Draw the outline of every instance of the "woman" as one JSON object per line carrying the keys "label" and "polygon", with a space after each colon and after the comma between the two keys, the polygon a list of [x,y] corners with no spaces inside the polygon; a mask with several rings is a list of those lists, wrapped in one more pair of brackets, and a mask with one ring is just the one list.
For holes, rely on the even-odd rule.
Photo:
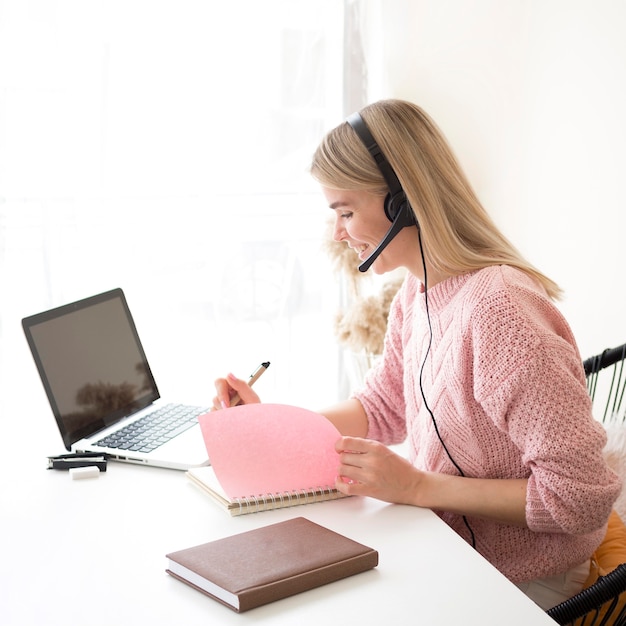
{"label": "woman", "polygon": [[[368,496],[391,502],[431,508],[513,582],[545,609],[580,591],[588,575],[591,556],[604,537],[607,521],[621,484],[603,460],[604,430],[592,417],[581,359],[569,326],[552,302],[561,294],[557,285],[524,260],[487,216],[438,128],[420,108],[405,101],[387,100],[365,107],[357,118],[330,131],[314,154],[311,170],[335,215],[334,240],[346,242],[362,263],[375,254],[371,269],[379,274],[406,267],[407,277],[391,307],[383,355],[355,397],[321,412],[336,425],[343,436],[337,444],[340,459],[337,488],[347,494]],[[246,403],[260,400],[244,381],[231,375],[216,382],[216,406],[225,406],[236,392]],[[382,250],[380,246],[395,216],[388,206],[390,189],[398,211],[413,211]],[[408,440],[409,459],[398,456],[386,446]]]}

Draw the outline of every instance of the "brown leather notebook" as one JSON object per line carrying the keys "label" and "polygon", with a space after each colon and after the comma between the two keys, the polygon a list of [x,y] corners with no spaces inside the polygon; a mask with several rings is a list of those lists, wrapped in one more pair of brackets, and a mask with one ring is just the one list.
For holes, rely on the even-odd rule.
{"label": "brown leather notebook", "polygon": [[378,563],[378,552],[302,517],[298,517],[165,555],[169,561],[166,572],[238,612],[242,612],[376,567]]}

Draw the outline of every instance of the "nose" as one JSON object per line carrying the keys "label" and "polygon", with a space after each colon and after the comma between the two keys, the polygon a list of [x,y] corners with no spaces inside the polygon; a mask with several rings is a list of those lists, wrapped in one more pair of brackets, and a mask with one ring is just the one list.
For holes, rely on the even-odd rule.
{"label": "nose", "polygon": [[340,219],[335,219],[333,231],[333,240],[338,242],[342,241],[345,237],[345,228],[341,224]]}

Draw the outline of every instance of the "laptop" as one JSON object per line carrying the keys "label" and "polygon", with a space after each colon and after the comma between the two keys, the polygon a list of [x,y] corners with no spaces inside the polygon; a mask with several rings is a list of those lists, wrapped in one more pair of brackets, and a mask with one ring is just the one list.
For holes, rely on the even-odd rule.
{"label": "laptop", "polygon": [[207,412],[210,408],[164,402],[160,395],[122,289],[118,288],[22,319],[23,329],[65,446],[70,452],[99,452],[114,460],[181,470],[209,464],[206,449],[197,419],[198,415]]}

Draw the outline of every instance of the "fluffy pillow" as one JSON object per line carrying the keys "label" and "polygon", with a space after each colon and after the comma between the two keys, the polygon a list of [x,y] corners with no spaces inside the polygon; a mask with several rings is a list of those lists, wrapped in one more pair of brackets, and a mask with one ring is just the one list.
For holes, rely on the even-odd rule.
{"label": "fluffy pillow", "polygon": [[[626,424],[620,423],[610,423],[605,425],[607,436],[607,443],[604,452],[605,459],[610,467],[626,482]],[[620,495],[614,505],[614,508],[620,516],[622,520],[626,522],[626,489],[623,487]]]}

